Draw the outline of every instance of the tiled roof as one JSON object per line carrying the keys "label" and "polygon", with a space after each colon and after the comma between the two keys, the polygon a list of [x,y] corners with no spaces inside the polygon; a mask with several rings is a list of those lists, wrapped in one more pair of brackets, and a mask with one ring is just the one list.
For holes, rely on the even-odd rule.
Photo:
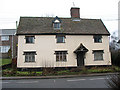
{"label": "tiled roof", "polygon": [[59,30],[55,30],[53,27],[53,22],[54,18],[52,17],[21,17],[20,20],[19,25],[17,30],[17,34],[19,35],[30,34],[55,34],[59,33],[70,34],[83,34],[87,35],[92,34],[92,35],[94,34],[109,35],[110,35],[110,34],[106,28],[101,20],[102,19],[80,19],[80,21],[74,21],[70,18],[60,18],[61,22],[61,29]]}

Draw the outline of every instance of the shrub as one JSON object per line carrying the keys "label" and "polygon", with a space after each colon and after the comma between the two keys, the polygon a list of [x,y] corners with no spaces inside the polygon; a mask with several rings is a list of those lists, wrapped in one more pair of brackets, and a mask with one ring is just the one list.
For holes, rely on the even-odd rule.
{"label": "shrub", "polygon": [[56,74],[56,71],[52,68],[43,68],[42,75],[46,76],[47,75],[51,75]]}
{"label": "shrub", "polygon": [[83,70],[79,67],[77,68],[73,68],[69,71],[72,72],[79,72]]}

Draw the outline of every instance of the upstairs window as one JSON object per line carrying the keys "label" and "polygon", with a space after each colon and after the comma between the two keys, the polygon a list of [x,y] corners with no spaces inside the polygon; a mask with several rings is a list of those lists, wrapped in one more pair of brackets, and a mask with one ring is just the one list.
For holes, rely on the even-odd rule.
{"label": "upstairs window", "polygon": [[102,43],[102,36],[100,35],[94,35],[94,42],[97,43]]}
{"label": "upstairs window", "polygon": [[54,29],[60,29],[60,23],[54,23]]}
{"label": "upstairs window", "polygon": [[9,41],[9,36],[1,36],[1,41]]}
{"label": "upstairs window", "polygon": [[65,35],[57,35],[56,37],[57,39],[57,43],[65,43]]}
{"label": "upstairs window", "polygon": [[25,58],[25,62],[35,62],[35,58],[36,52],[24,52]]}
{"label": "upstairs window", "polygon": [[104,51],[102,50],[93,50],[94,58],[95,61],[103,60],[103,55]]}
{"label": "upstairs window", "polygon": [[60,29],[61,27],[61,19],[56,16],[52,22],[53,22],[53,28],[56,29]]}
{"label": "upstairs window", "polygon": [[35,37],[33,36],[26,36],[25,39],[26,39],[26,43],[34,43],[34,41]]}
{"label": "upstairs window", "polygon": [[55,51],[56,57],[56,61],[67,61],[66,55],[67,53],[67,51]]}

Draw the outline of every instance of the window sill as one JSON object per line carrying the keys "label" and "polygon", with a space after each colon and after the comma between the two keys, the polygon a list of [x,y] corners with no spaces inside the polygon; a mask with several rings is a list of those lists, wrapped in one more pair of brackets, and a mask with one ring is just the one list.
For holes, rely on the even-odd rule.
{"label": "window sill", "polygon": [[68,62],[66,61],[55,61],[58,62]]}
{"label": "window sill", "polygon": [[96,61],[105,61],[103,60],[93,60]]}
{"label": "window sill", "polygon": [[66,42],[57,42],[55,43],[59,44],[63,43],[64,44]]}
{"label": "window sill", "polygon": [[26,63],[37,63],[35,62],[23,62]]}
{"label": "window sill", "polygon": [[24,43],[27,44],[36,44],[34,43]]}
{"label": "window sill", "polygon": [[96,43],[103,43],[101,42],[93,42]]}
{"label": "window sill", "polygon": [[60,30],[62,28],[54,28],[54,30]]}
{"label": "window sill", "polygon": [[5,40],[1,42],[6,42],[10,40]]}

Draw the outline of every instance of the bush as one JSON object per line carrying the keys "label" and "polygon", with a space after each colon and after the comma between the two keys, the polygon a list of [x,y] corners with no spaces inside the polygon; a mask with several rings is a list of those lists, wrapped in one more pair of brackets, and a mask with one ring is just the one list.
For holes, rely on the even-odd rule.
{"label": "bush", "polygon": [[69,71],[72,72],[79,72],[83,70],[79,67],[77,68],[73,68]]}
{"label": "bush", "polygon": [[43,68],[42,75],[44,76],[48,75],[52,75],[56,74],[56,71],[52,68]]}
{"label": "bush", "polygon": [[115,50],[117,51],[111,51],[111,57],[112,63],[113,65],[118,66],[120,67],[120,50]]}

